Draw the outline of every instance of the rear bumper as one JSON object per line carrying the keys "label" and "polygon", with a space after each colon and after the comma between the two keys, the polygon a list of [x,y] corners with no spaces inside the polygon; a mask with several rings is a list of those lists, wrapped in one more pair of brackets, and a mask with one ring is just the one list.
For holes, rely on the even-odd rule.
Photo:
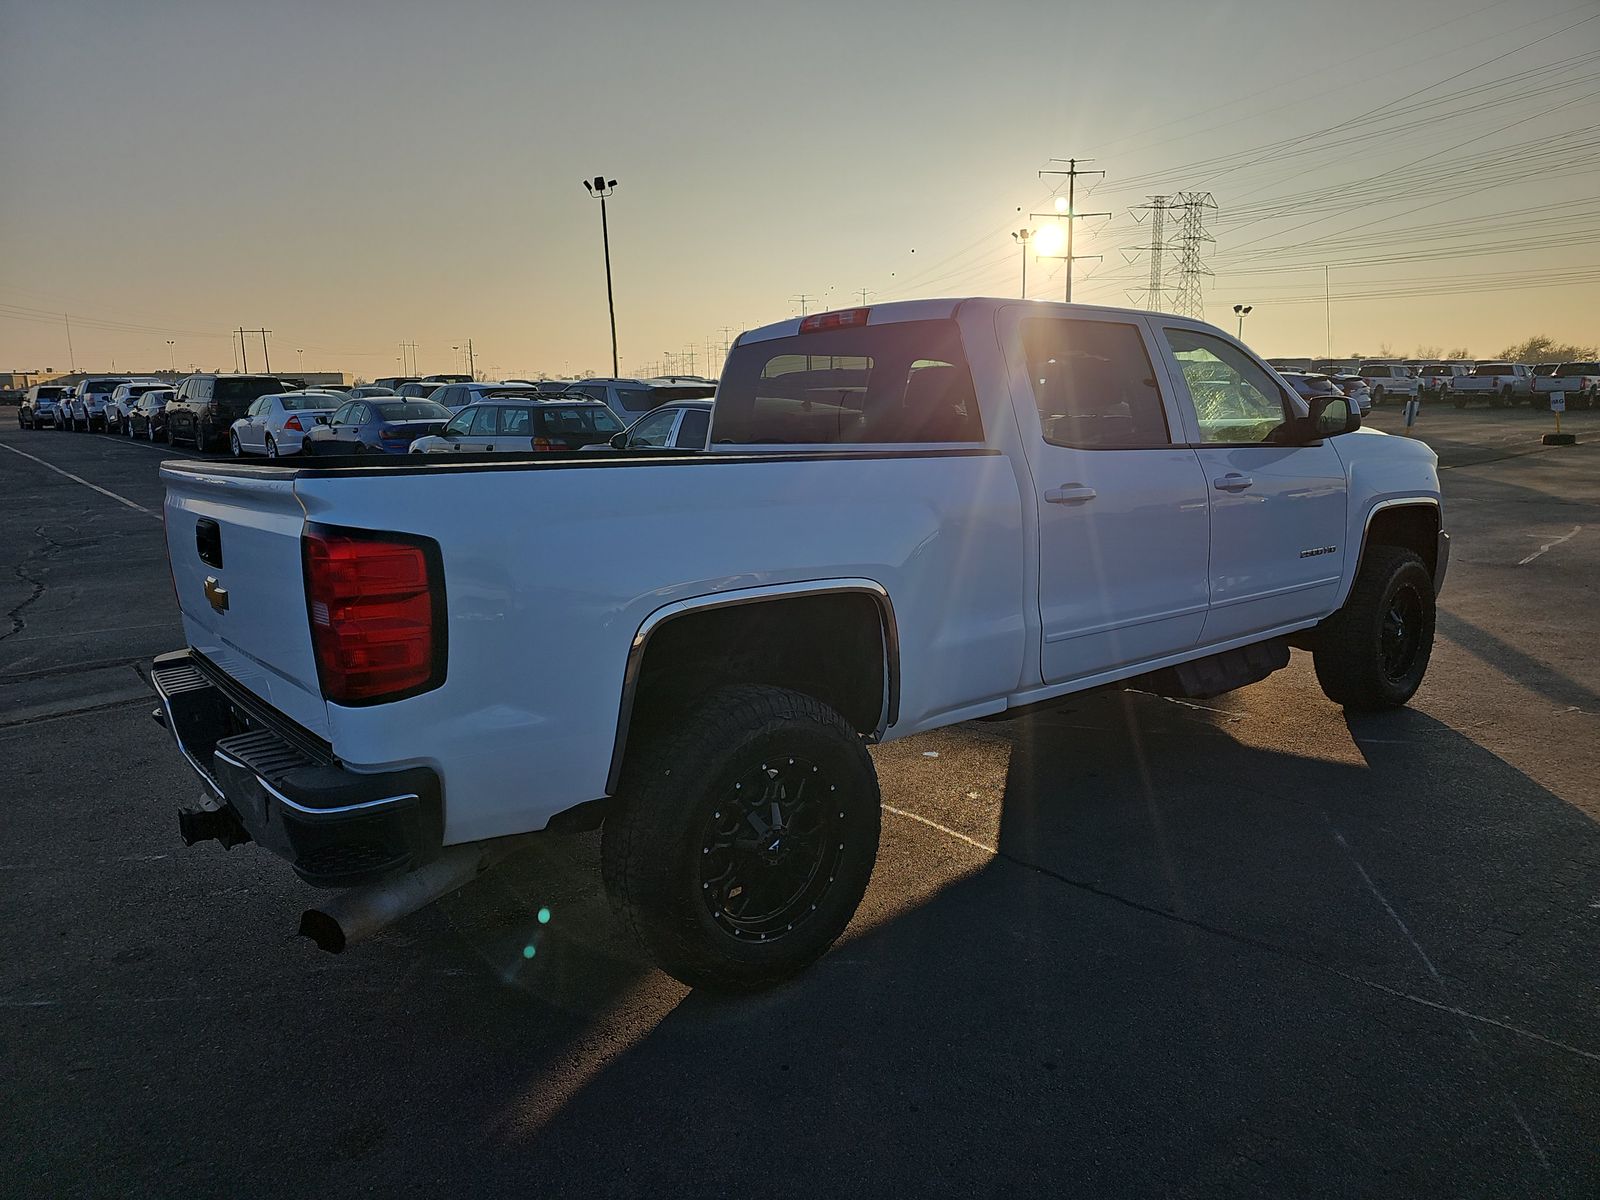
{"label": "rear bumper", "polygon": [[180,829],[187,843],[215,839],[229,845],[252,839],[288,860],[305,881],[323,887],[354,886],[417,867],[435,857],[442,841],[442,810],[438,777],[426,767],[371,773],[350,771],[306,734],[257,700],[245,700],[206,660],[186,649],[156,658],[149,676],[161,702],[155,718],[170,731],[179,750],[202,780],[207,794],[180,811]]}

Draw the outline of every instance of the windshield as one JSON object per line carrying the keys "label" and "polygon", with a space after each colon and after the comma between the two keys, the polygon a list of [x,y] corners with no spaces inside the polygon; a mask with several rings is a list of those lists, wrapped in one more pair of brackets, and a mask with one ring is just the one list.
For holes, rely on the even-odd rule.
{"label": "windshield", "polygon": [[630,413],[645,413],[664,404],[680,400],[712,398],[716,393],[716,385],[676,385],[674,386],[634,387],[617,386],[616,392],[618,403]]}
{"label": "windshield", "polygon": [[372,405],[382,420],[389,421],[416,420],[449,420],[452,415],[451,411],[442,405],[426,400],[413,400],[397,402],[379,402]]}

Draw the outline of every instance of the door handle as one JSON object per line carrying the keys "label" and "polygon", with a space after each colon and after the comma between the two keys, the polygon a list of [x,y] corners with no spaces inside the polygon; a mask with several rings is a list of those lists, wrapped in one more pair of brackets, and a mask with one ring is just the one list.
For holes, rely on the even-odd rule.
{"label": "door handle", "polygon": [[1213,480],[1213,487],[1217,490],[1231,492],[1240,492],[1253,486],[1253,478],[1237,472],[1230,472]]}
{"label": "door handle", "polygon": [[1047,489],[1044,494],[1045,502],[1055,504],[1080,504],[1095,499],[1098,494],[1094,488],[1078,484],[1071,484],[1060,487]]}

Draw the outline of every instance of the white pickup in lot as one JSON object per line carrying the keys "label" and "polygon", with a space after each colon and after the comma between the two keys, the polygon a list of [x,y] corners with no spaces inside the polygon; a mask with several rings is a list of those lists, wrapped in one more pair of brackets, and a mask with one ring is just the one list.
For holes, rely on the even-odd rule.
{"label": "white pickup in lot", "polygon": [[1558,366],[1553,374],[1534,378],[1532,382],[1533,394],[1529,402],[1536,408],[1548,408],[1551,394],[1563,393],[1567,408],[1587,409],[1600,401],[1600,362],[1565,362]]}
{"label": "white pickup in lot", "polygon": [[1469,374],[1456,378],[1451,384],[1451,393],[1455,408],[1465,408],[1470,399],[1483,398],[1494,408],[1510,406],[1532,394],[1532,368],[1523,363],[1486,362],[1477,364]]}
{"label": "white pickup in lot", "polygon": [[1418,398],[1420,390],[1420,381],[1407,366],[1391,363],[1362,363],[1357,372],[1368,384],[1374,407],[1383,404],[1386,398],[1396,396],[1407,398]]}
{"label": "white pickup in lot", "polygon": [[319,886],[360,885],[308,914],[303,929],[335,949],[472,877],[507,835],[602,827],[604,882],[622,919],[664,968],[688,983],[738,990],[764,986],[804,968],[841,934],[867,887],[879,839],[879,791],[867,745],[1127,682],[1175,696],[1208,697],[1261,679],[1307,649],[1326,695],[1355,710],[1402,706],[1423,680],[1448,553],[1434,452],[1419,442],[1363,429],[1342,396],[1305,402],[1234,337],[1183,317],[1080,306],[978,299],[903,303],[806,316],[740,335],[718,388],[709,449],[409,458],[392,467],[164,463],[166,539],[188,647],[153,664],[164,719],[207,791],[180,814],[186,840],[261,841]]}

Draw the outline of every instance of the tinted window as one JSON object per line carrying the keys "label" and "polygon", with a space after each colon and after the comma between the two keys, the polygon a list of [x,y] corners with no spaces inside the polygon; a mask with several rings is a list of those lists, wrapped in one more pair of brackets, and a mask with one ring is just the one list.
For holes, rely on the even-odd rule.
{"label": "tinted window", "polygon": [[[643,413],[665,404],[685,399],[702,399],[712,397],[717,389],[712,385],[686,385],[682,386],[658,386],[643,388],[617,387],[618,403],[628,412]],[[603,391],[595,398],[606,399]]]}
{"label": "tinted window", "polygon": [[686,409],[674,440],[675,446],[679,448],[705,449],[710,425],[711,413],[705,409],[692,408]]}
{"label": "tinted window", "polygon": [[219,377],[213,381],[212,398],[220,403],[242,406],[262,396],[283,391],[283,385],[279,379],[271,377]]}
{"label": "tinted window", "polygon": [[441,405],[425,400],[416,400],[407,402],[379,402],[373,406],[381,418],[386,421],[418,420],[425,419],[448,419],[451,415],[450,410]]}
{"label": "tinted window", "polygon": [[[608,400],[608,390],[606,385],[585,384],[578,384],[569,389],[594,399],[604,402]],[[640,411],[647,411],[650,406],[647,405],[645,410]]]}
{"label": "tinted window", "polygon": [[496,431],[496,418],[499,406],[486,405],[475,406],[467,410],[473,414],[471,431],[474,436],[480,436],[493,435]]}
{"label": "tinted window", "polygon": [[1511,374],[1515,373],[1514,367],[1510,364],[1502,363],[1491,363],[1478,365],[1473,372],[1477,375],[1488,375]]}
{"label": "tinted window", "polygon": [[1600,363],[1592,362],[1574,362],[1561,364],[1555,373],[1559,376],[1593,375],[1600,374]]}
{"label": "tinted window", "polygon": [[718,442],[741,444],[880,443],[982,441],[983,433],[973,386],[954,320],[906,322],[798,335],[743,345],[731,354],[718,395]]}
{"label": "tinted window", "polygon": [[603,407],[590,405],[576,406],[548,405],[535,411],[536,430],[541,435],[558,437],[595,434],[604,438],[622,430],[623,426],[609,410]]}
{"label": "tinted window", "polygon": [[1099,449],[1133,448],[1169,445],[1171,440],[1161,396],[1138,327],[1127,323],[1032,318],[1023,322],[1024,349],[1045,440],[1057,445]]}
{"label": "tinted window", "polygon": [[1252,444],[1267,441],[1287,418],[1286,398],[1269,373],[1233,345],[1213,336],[1188,329],[1165,329],[1165,335],[1183,375],[1195,409],[1203,443]]}

